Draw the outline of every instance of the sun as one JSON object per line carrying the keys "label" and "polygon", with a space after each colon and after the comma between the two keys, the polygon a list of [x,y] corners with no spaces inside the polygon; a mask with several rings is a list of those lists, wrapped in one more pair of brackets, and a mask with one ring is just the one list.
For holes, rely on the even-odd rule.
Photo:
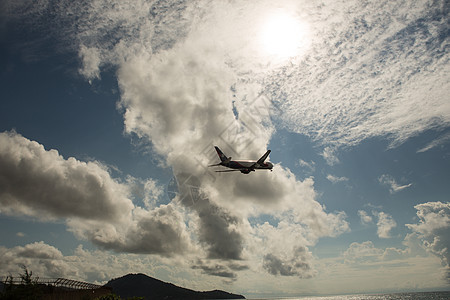
{"label": "sun", "polygon": [[260,34],[260,43],[262,48],[261,50],[267,55],[282,59],[286,59],[298,55],[307,43],[307,34],[308,30],[306,25],[287,13],[280,13],[269,16],[263,24]]}

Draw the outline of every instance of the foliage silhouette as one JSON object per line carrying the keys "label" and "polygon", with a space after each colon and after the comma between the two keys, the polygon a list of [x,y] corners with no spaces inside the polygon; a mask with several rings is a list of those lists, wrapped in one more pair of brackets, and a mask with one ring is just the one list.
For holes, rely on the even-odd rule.
{"label": "foliage silhouette", "polygon": [[43,287],[37,283],[38,278],[34,279],[32,271],[28,271],[25,265],[22,266],[23,272],[19,276],[21,280],[21,284],[14,284],[14,279],[12,275],[8,275],[4,283],[4,291],[0,295],[0,300],[12,300],[16,299],[31,300],[37,300],[42,299],[43,295]]}

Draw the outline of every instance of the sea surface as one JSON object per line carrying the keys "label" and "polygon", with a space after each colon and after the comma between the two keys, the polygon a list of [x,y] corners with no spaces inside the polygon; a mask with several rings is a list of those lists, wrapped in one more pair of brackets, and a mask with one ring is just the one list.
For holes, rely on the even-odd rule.
{"label": "sea surface", "polygon": [[450,291],[445,292],[431,292],[401,293],[379,294],[368,294],[350,295],[328,296],[307,297],[281,298],[271,298],[251,299],[254,300],[429,300],[427,299],[436,300],[450,300]]}

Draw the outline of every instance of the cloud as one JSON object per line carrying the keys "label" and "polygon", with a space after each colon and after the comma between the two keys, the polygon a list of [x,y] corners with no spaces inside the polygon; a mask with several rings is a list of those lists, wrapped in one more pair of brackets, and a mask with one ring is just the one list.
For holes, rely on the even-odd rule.
{"label": "cloud", "polygon": [[426,249],[440,258],[442,265],[445,269],[446,273],[445,276],[448,282],[450,279],[450,240],[449,236],[450,228],[450,203],[434,202],[428,202],[426,203],[415,205],[419,219],[419,223],[415,224],[406,224],[406,226],[418,235]]}
{"label": "cloud", "polygon": [[322,156],[324,158],[328,165],[332,166],[337,164],[341,162],[339,161],[338,157],[335,154],[335,150],[330,147],[325,147],[323,151]]}
{"label": "cloud", "polygon": [[69,264],[64,259],[64,257],[58,249],[52,246],[48,245],[41,241],[42,242],[37,242],[23,246],[18,246],[9,249],[0,246],[0,253],[3,259],[0,262],[0,268],[4,271],[14,275],[24,265],[28,267],[33,267],[28,270],[32,270],[34,274],[39,274],[38,276],[42,276],[40,274],[44,274],[49,277],[58,277],[62,275],[74,275],[71,271]]}
{"label": "cloud", "polygon": [[397,224],[393,218],[392,217],[392,216],[384,212],[380,212],[374,211],[371,213],[378,218],[377,224],[378,230],[377,228],[377,233],[379,238],[391,238],[391,230],[397,226]]}
{"label": "cloud", "polygon": [[417,253],[412,253],[410,248],[401,249],[389,247],[383,249],[375,247],[372,241],[366,241],[361,243],[354,242],[350,244],[349,248],[343,253],[344,262],[356,268],[375,267],[381,267],[379,266],[399,263],[397,264],[408,266],[408,259]]}
{"label": "cloud", "polygon": [[335,257],[323,258],[318,261],[316,267],[319,272],[318,276],[313,280],[320,285],[327,283],[327,289],[338,293],[348,281],[354,282],[354,287],[353,291],[356,293],[361,292],[384,290],[401,290],[408,291],[414,289],[422,290],[428,287],[432,287],[437,290],[439,286],[444,287],[448,285],[442,278],[439,269],[440,263],[438,258],[425,251],[413,234],[408,234],[405,238],[403,246],[399,247],[381,247],[374,241],[354,242],[349,245],[347,249]]}
{"label": "cloud", "polygon": [[404,185],[399,185],[392,176],[387,174],[382,174],[378,179],[378,180],[381,184],[389,186],[389,190],[391,194],[393,194],[403,190],[412,186],[412,183],[411,183]]}
{"label": "cloud", "polygon": [[133,202],[137,203],[142,202],[147,209],[151,209],[158,206],[165,201],[164,196],[164,187],[159,184],[159,182],[151,178],[148,178],[144,180],[130,176],[126,176],[126,183],[129,187],[131,195]]}
{"label": "cloud", "polygon": [[363,224],[367,224],[372,223],[373,220],[371,216],[368,215],[366,211],[362,210],[358,210],[358,214],[360,217],[362,225]]}
{"label": "cloud", "polygon": [[245,265],[231,263],[225,264],[220,264],[216,262],[212,261],[206,263],[202,260],[198,260],[195,264],[192,265],[191,269],[197,269],[201,270],[203,274],[205,274],[225,278],[227,278],[232,281],[236,281],[237,277],[236,271],[241,271],[246,270],[249,268]]}
{"label": "cloud", "polygon": [[121,254],[115,254],[104,251],[94,250],[85,250],[81,245],[75,248],[72,254],[65,255],[58,249],[41,241],[21,246],[9,248],[0,246],[0,253],[4,259],[0,260],[0,267],[3,271],[16,277],[20,273],[22,273],[21,266],[25,265],[28,270],[32,271],[34,276],[42,278],[67,278],[78,280],[91,282],[104,283],[112,278],[121,276],[130,271],[143,272],[144,270],[147,272],[152,269],[152,265],[149,260],[141,256]]}
{"label": "cloud", "polygon": [[[367,4],[356,1],[283,1],[277,5],[265,0],[249,3],[217,3],[205,6],[200,2],[171,1],[166,5],[144,1],[91,1],[88,6],[65,0],[52,5],[47,1],[23,2],[7,1],[3,4],[6,20],[17,20],[45,36],[53,36],[60,46],[79,53],[81,60],[80,73],[90,79],[98,78],[100,68],[106,65],[117,65],[141,53],[156,54],[175,48],[182,42],[196,35],[199,48],[203,48],[208,53],[221,53],[225,62],[244,82],[250,78],[261,79],[266,96],[278,104],[284,113],[279,115],[280,124],[291,130],[311,137],[323,144],[350,146],[372,137],[387,137],[394,146],[425,130],[444,128],[450,124],[450,109],[445,93],[449,89],[448,52],[444,50],[448,42],[445,1],[380,1]],[[305,46],[288,61],[273,63],[273,57],[262,52],[258,39],[261,29],[274,12],[287,11],[296,20],[305,25]]]}
{"label": "cloud", "polygon": [[21,267],[25,265],[29,271],[33,271],[33,276],[41,278],[66,278],[100,284],[104,284],[112,278],[116,278],[128,273],[144,273],[162,280],[183,286],[203,290],[223,287],[236,279],[237,272],[247,270],[247,268],[238,263],[231,263],[225,266],[212,264],[207,265],[200,262],[194,266],[203,266],[203,268],[193,266],[188,264],[185,259],[175,257],[167,258],[136,254],[118,253],[103,250],[87,249],[80,245],[73,249],[70,253],[64,254],[58,249],[41,241],[11,248],[0,246],[0,254],[4,259],[0,260],[0,267],[5,274],[10,274],[17,278],[22,271]]}
{"label": "cloud", "polygon": [[349,180],[347,177],[340,177],[329,174],[328,173],[327,178],[328,180],[334,184],[341,182],[345,182]]}
{"label": "cloud", "polygon": [[96,221],[87,221],[76,219],[71,219],[67,221],[70,231],[74,233],[77,238],[91,241],[95,245],[106,250],[113,250],[117,252],[135,253],[142,254],[158,254],[164,256],[171,256],[189,251],[190,245],[190,240],[183,221],[184,219],[182,215],[173,204],[162,205],[153,210],[149,211],[136,207],[133,211],[133,217],[122,223],[107,223]]}
{"label": "cloud", "polygon": [[[64,1],[56,5],[54,22],[59,24],[58,31],[63,32],[80,58],[80,72],[88,81],[97,78],[105,66],[114,66],[120,90],[119,106],[123,114],[126,134],[135,134],[150,145],[153,152],[161,156],[173,171],[178,185],[178,194],[168,205],[157,203],[158,185],[151,182],[147,185],[155,195],[143,200],[145,208],[138,207],[130,200],[138,194],[132,181],[120,182],[111,178],[106,170],[102,173],[106,184],[98,188],[108,194],[103,199],[106,208],[112,210],[112,216],[103,220],[90,210],[92,215],[74,210],[62,210],[58,216],[53,202],[39,209],[50,217],[67,218],[67,226],[78,238],[88,240],[102,249],[124,252],[158,254],[162,256],[189,255],[192,266],[206,273],[234,277],[239,268],[229,267],[236,264],[244,268],[266,265],[266,272],[303,277],[314,276],[313,257],[298,251],[314,245],[323,237],[335,237],[349,230],[345,212],[328,212],[317,200],[313,179],[299,180],[288,168],[277,165],[272,172],[256,172],[247,177],[240,174],[217,174],[204,167],[214,154],[213,144],[221,146],[228,156],[257,159],[267,147],[275,129],[271,113],[277,111],[264,93],[277,67],[250,37],[255,35],[275,6],[270,0],[256,3],[217,3],[205,6],[192,2],[176,1],[166,4],[137,1],[104,3],[95,1],[89,4],[89,8]],[[25,202],[25,198],[16,197],[15,203],[23,209],[19,212],[37,216],[37,207]],[[54,152],[45,151],[41,145],[43,157],[54,155],[48,160],[57,160],[62,167],[69,161],[78,166],[85,164],[74,159],[65,160]],[[272,225],[264,223],[250,224],[249,218],[271,214],[278,223]],[[339,162],[331,147],[325,147],[323,157],[331,165]],[[285,1],[287,10],[295,11],[302,6]],[[287,245],[279,241],[279,235],[294,242]],[[85,163],[95,169],[102,169],[98,163]],[[120,190],[109,195],[109,186]],[[88,171],[80,166],[80,172],[84,174]],[[100,201],[95,198],[90,207]],[[28,172],[17,177],[28,177]],[[114,209],[121,204],[126,204],[120,209]],[[271,241],[267,245],[262,240]]]}
{"label": "cloud", "polygon": [[274,101],[278,101],[283,112],[280,121],[293,131],[309,136],[321,143],[344,147],[355,145],[364,140],[375,137],[389,138],[393,147],[426,130],[444,128],[450,124],[450,106],[445,95],[450,85],[448,65],[449,53],[444,50],[448,43],[446,2],[442,1],[402,1],[398,2],[384,1],[365,3],[358,1],[328,1],[318,10],[317,1],[302,7],[303,18],[310,26],[312,40],[309,49],[302,56],[291,60],[291,65],[285,69],[276,70],[271,75],[266,91]]}
{"label": "cloud", "polygon": [[[214,264],[206,260],[200,265],[194,265],[206,272],[227,270],[225,262],[246,259],[247,246],[254,238],[251,233],[253,229],[248,227],[247,217],[269,212],[277,214],[279,219],[297,223],[299,233],[308,237],[307,243],[315,243],[319,237],[337,235],[349,229],[343,213],[326,213],[321,205],[316,201],[311,179],[299,182],[288,169],[277,166],[273,172],[258,172],[246,177],[229,174],[216,174],[202,167],[208,165],[214,150],[213,145],[219,145],[228,156],[257,159],[266,148],[273,131],[269,112],[271,107],[263,104],[264,98],[259,97],[260,86],[256,84],[242,84],[235,76],[235,70],[228,65],[224,53],[204,37],[213,35],[207,29],[226,30],[218,26],[199,25],[199,32],[192,32],[183,41],[164,51],[157,53],[141,53],[120,64],[118,75],[126,131],[135,134],[151,142],[154,151],[163,156],[172,168],[179,184],[178,201],[192,212],[191,225],[209,260],[216,259]],[[293,253],[297,248],[293,247],[286,251]]]}
{"label": "cloud", "polygon": [[443,144],[447,143],[450,139],[450,133],[448,133],[434,140],[424,147],[418,150],[417,152],[420,153],[425,152]]}
{"label": "cloud", "polygon": [[344,260],[348,263],[354,264],[358,263],[359,264],[363,264],[372,263],[376,261],[379,261],[383,254],[383,250],[374,247],[373,242],[369,241],[365,241],[367,242],[359,243],[355,242],[351,243],[349,247],[343,254]]}
{"label": "cloud", "polygon": [[[174,204],[160,206],[154,209],[146,210],[134,205],[129,198],[131,188],[126,184],[111,178],[106,167],[97,162],[82,162],[73,158],[65,159],[55,150],[45,150],[43,146],[14,132],[2,132],[0,136],[0,202],[2,206],[2,213],[13,215],[27,215],[43,220],[54,220],[63,219],[74,234],[80,238],[88,240],[105,249],[112,249],[119,252],[150,253],[168,256],[186,251],[189,247],[189,240],[185,231],[184,217]],[[153,185],[147,185],[146,190],[157,188]],[[153,194],[160,194],[156,190]]]}
{"label": "cloud", "polygon": [[[206,273],[219,269],[230,275],[247,268],[246,263],[241,263],[239,268],[232,267],[225,261],[238,261],[248,259],[246,245],[254,239],[248,229],[246,219],[241,218],[258,211],[264,212],[276,208],[279,219],[292,222],[297,235],[302,236],[301,243],[288,249],[288,254],[307,244],[314,244],[321,236],[335,236],[349,229],[344,214],[327,214],[316,201],[311,178],[303,182],[297,181],[292,173],[277,166],[278,177],[268,172],[255,174],[255,181],[241,180],[242,185],[232,184],[237,187],[230,196],[235,200],[226,199],[227,203],[242,203],[244,210],[235,210],[233,205],[224,206],[218,204],[225,199],[218,198],[213,200],[199,188],[202,182],[194,177],[186,178],[186,174],[177,173],[177,178],[183,183],[180,187],[180,194],[173,203],[156,205],[154,201],[144,201],[146,208],[137,207],[128,199],[138,181],[130,178],[123,184],[111,178],[106,168],[96,162],[85,163],[72,158],[66,160],[54,150],[45,150],[43,146],[27,139],[14,132],[5,132],[0,135],[2,142],[0,154],[2,165],[2,211],[13,215],[24,214],[47,220],[64,219],[69,229],[78,238],[90,241],[102,249],[119,252],[156,254],[167,256],[191,252],[195,242],[189,235],[195,234],[198,244],[203,246],[206,260],[198,267]],[[74,203],[65,203],[69,200],[83,206],[89,200],[89,208],[96,207],[99,201],[103,202],[103,212],[114,211],[110,217],[90,212],[88,215],[82,207],[72,208]],[[159,196],[158,188],[153,180],[143,182],[144,200]],[[26,186],[45,187],[45,193],[36,188],[33,192],[33,202],[28,201],[29,194],[21,192],[22,186],[19,182],[26,182]],[[259,188],[263,185],[267,190],[265,199],[249,191]],[[64,179],[72,177],[92,179],[92,181],[73,180],[68,188]],[[226,195],[226,186],[217,186],[211,185],[211,189]],[[291,263],[293,268],[300,266],[298,261],[288,259],[284,264]],[[188,217],[181,206],[197,213]],[[103,197],[93,196],[87,191],[104,190],[93,195],[107,195]],[[282,227],[270,229],[273,233],[283,231]],[[274,257],[281,252],[272,250],[270,254]],[[52,178],[53,185],[46,184],[47,178]],[[190,233],[187,232],[186,221],[190,222]],[[298,194],[304,205],[298,206]],[[192,187],[197,187],[197,194],[193,194]],[[102,185],[98,184],[98,178],[102,179]],[[68,190],[72,198],[66,198]],[[301,262],[310,265],[310,260]],[[287,205],[279,207],[278,202]],[[302,277],[299,272],[291,272]],[[248,187],[256,183],[252,189]],[[313,258],[308,256],[304,260]],[[120,209],[114,210],[117,205]]]}
{"label": "cloud", "polygon": [[16,248],[18,256],[27,258],[50,259],[58,259],[62,258],[62,253],[57,249],[42,242],[38,242],[38,243],[29,244],[23,247],[20,247],[20,246]]}
{"label": "cloud", "polygon": [[315,172],[315,162],[313,161],[309,162],[309,163],[301,159],[299,159],[299,165],[304,168],[307,168],[310,173]]}
{"label": "cloud", "polygon": [[76,217],[85,219],[106,220],[110,221],[115,220],[120,221],[122,217],[130,214],[134,204],[127,198],[127,187],[111,178],[105,167],[97,162],[82,162],[73,158],[65,159],[55,150],[45,150],[43,146],[33,141],[29,140],[14,132],[1,132],[0,137],[0,201],[2,205],[2,212],[9,214],[22,214],[40,218],[49,218]]}
{"label": "cloud", "polygon": [[[201,182],[196,179],[190,178],[189,181],[190,186],[186,185],[186,180],[184,180],[185,185],[180,187],[180,195],[185,196],[180,202],[192,211],[195,211],[197,215],[191,220],[196,223],[193,227],[198,236],[199,242],[205,247],[208,259],[241,260],[243,248],[244,238],[239,228],[241,226],[242,220],[231,211],[212,202],[206,195],[202,194],[201,188]],[[184,174],[178,174],[177,179],[183,179]],[[197,190],[192,190],[193,186]]]}
{"label": "cloud", "polygon": [[383,212],[372,210],[372,217],[366,211],[362,210],[358,210],[358,215],[360,219],[361,224],[365,225],[373,222],[373,217],[377,217],[377,234],[379,238],[392,238],[391,233],[392,229],[396,227],[397,224],[390,214]]}
{"label": "cloud", "polygon": [[99,66],[101,61],[99,52],[97,48],[87,48],[86,46],[82,45],[79,51],[79,55],[82,62],[82,68],[79,69],[80,74],[89,79],[100,79],[100,71]]}
{"label": "cloud", "polygon": [[311,254],[306,247],[299,247],[293,251],[293,258],[283,259],[278,257],[271,253],[267,254],[263,257],[263,268],[267,270],[270,274],[274,275],[289,276],[297,276],[301,278],[310,278],[316,275],[311,266],[310,263],[312,261]]}

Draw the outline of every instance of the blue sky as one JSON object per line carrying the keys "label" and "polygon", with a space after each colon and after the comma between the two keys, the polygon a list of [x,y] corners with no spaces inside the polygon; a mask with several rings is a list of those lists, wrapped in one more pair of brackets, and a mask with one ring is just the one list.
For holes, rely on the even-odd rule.
{"label": "blue sky", "polygon": [[[23,263],[41,277],[62,277],[99,283],[132,272],[140,272],[193,289],[223,289],[252,297],[402,291],[449,289],[450,206],[449,202],[450,130],[448,6],[445,1],[362,1],[257,1],[250,3],[191,1],[171,1],[164,3],[145,1],[88,1],[76,4],[66,1],[6,2],[2,4],[1,42],[0,163],[0,270],[17,275]],[[256,159],[271,148],[270,161],[275,164],[273,172],[256,172],[251,174],[217,173],[205,166],[218,161],[213,144],[235,159]],[[170,183],[178,182],[177,194],[167,193],[175,190]]]}

